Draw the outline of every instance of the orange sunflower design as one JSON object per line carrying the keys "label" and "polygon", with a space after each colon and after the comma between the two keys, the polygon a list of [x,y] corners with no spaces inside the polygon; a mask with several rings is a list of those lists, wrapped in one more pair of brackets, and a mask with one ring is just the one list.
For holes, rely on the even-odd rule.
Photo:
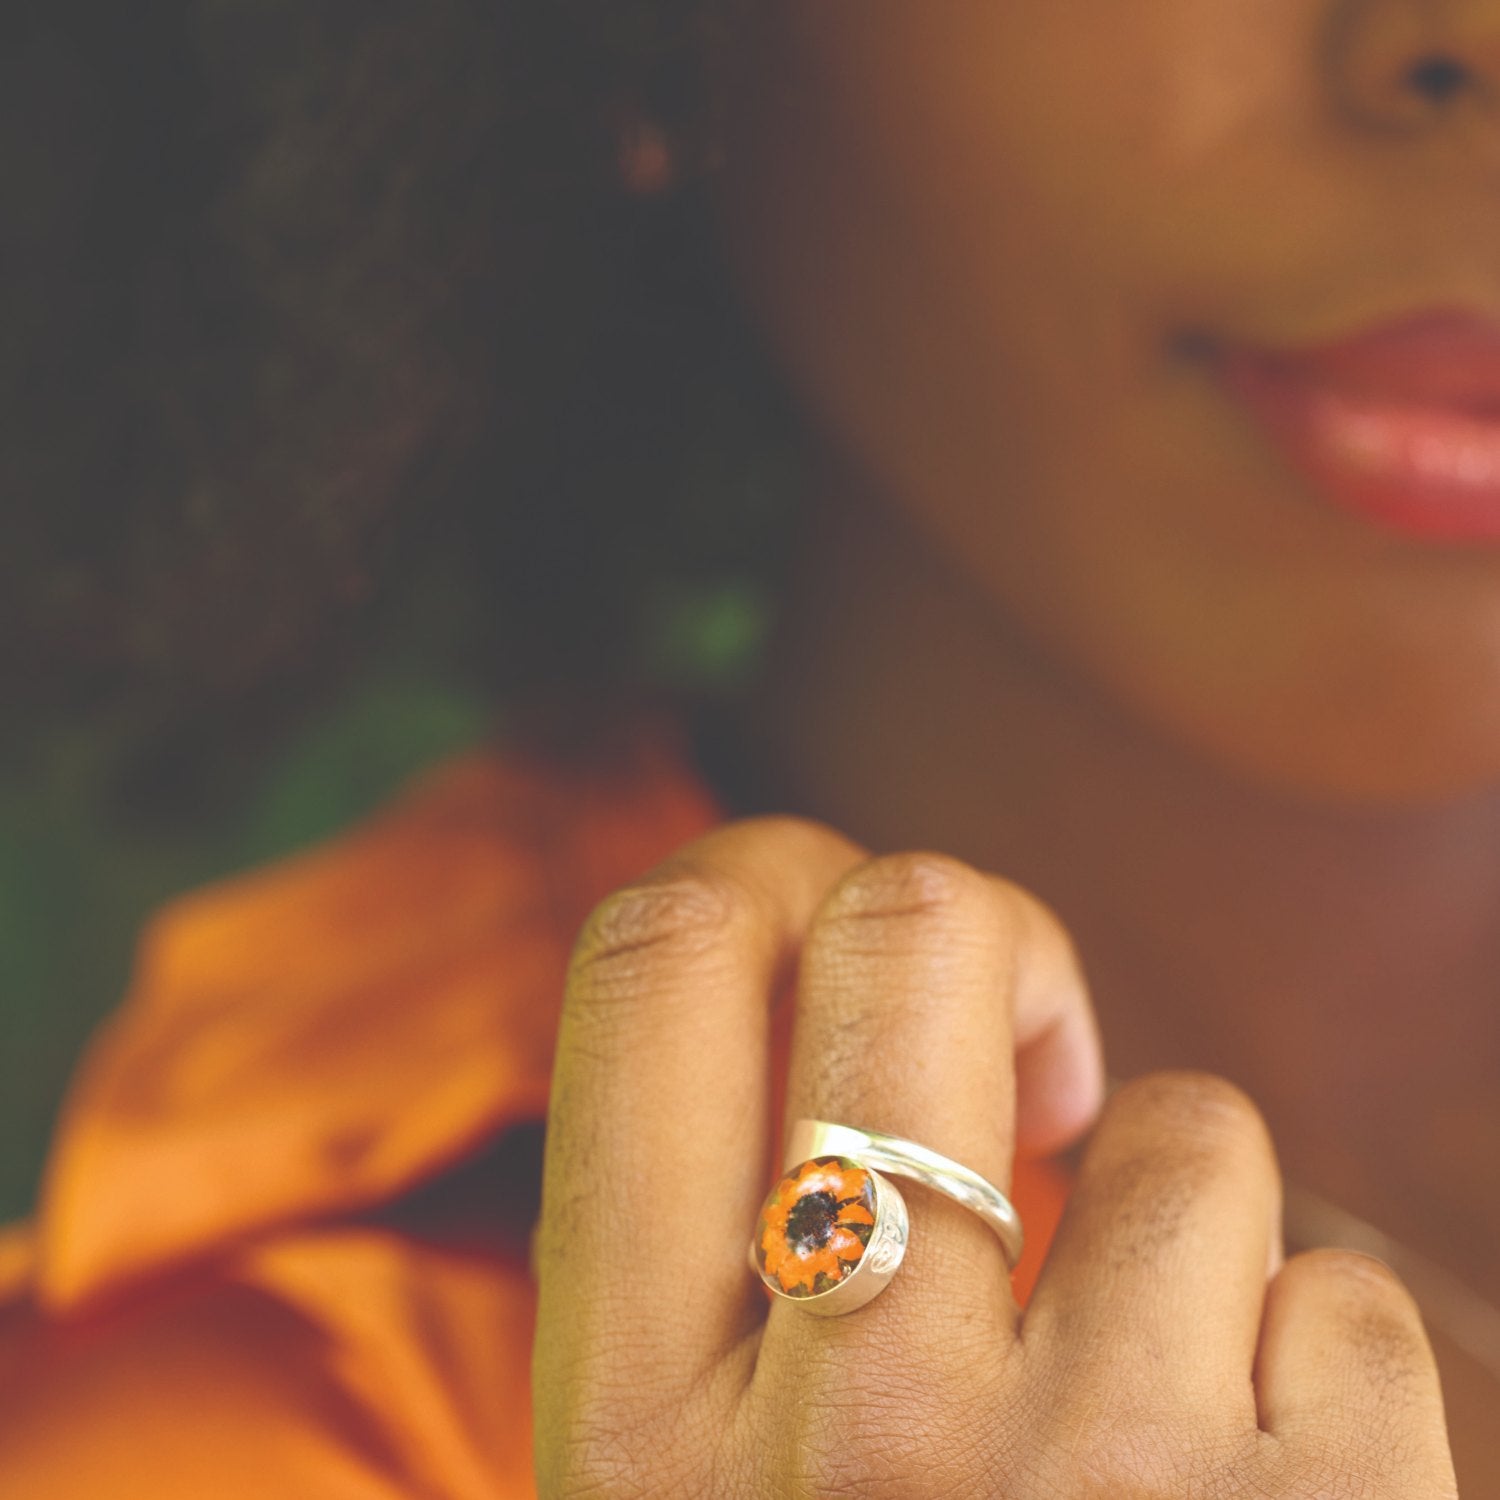
{"label": "orange sunflower design", "polygon": [[766,1283],[793,1297],[812,1297],[839,1285],[859,1266],[875,1226],[875,1184],[870,1172],[842,1156],[823,1156],[807,1162],[779,1182],[767,1199],[758,1223],[755,1242],[757,1264]]}

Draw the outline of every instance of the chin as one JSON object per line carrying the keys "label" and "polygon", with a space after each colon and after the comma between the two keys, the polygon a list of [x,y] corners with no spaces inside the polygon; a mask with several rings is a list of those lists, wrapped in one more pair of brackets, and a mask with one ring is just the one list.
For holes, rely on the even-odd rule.
{"label": "chin", "polygon": [[1267,714],[1254,723],[1199,725],[1188,733],[1195,750],[1223,773],[1285,799],[1353,811],[1414,810],[1469,800],[1500,789],[1500,714],[1475,715],[1472,704],[1456,705],[1448,715],[1420,712],[1392,714],[1393,702],[1369,704],[1364,712]]}

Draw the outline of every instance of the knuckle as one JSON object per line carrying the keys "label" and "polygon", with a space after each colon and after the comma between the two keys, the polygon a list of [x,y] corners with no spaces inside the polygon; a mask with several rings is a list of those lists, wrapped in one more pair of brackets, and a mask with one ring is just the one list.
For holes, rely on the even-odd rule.
{"label": "knuckle", "polygon": [[1288,1264],[1293,1273],[1314,1277],[1341,1306],[1364,1343],[1378,1343],[1386,1353],[1414,1354],[1425,1349],[1425,1335],[1421,1333],[1420,1311],[1409,1289],[1390,1266],[1373,1256],[1355,1250],[1339,1248],[1321,1248],[1300,1253]]}
{"label": "knuckle", "polygon": [[1372,1300],[1397,1299],[1404,1305],[1409,1299],[1409,1295],[1396,1273],[1387,1263],[1371,1255],[1353,1249],[1325,1247],[1306,1251],[1296,1257],[1296,1263],[1308,1272],[1330,1278],[1349,1295],[1367,1297]]}
{"label": "knuckle", "polygon": [[1303,1253],[1290,1260],[1281,1275],[1306,1279],[1300,1293],[1318,1299],[1329,1333],[1321,1350],[1322,1377],[1310,1406],[1333,1417],[1326,1428],[1330,1440],[1356,1432],[1383,1431],[1388,1438],[1400,1441],[1423,1429],[1441,1406],[1436,1366],[1419,1311],[1409,1291],[1387,1265],[1359,1252],[1341,1249],[1322,1249]]}
{"label": "knuckle", "polygon": [[754,903],[748,892],[730,877],[711,868],[653,876],[614,892],[592,911],[577,939],[570,964],[570,990],[604,998],[630,989],[643,973],[705,959],[744,931],[754,917]]}
{"label": "knuckle", "polygon": [[1197,1073],[1156,1073],[1137,1078],[1119,1088],[1112,1097],[1085,1154],[1081,1170],[1101,1219],[1100,1266],[1113,1272],[1159,1264],[1163,1257],[1184,1253],[1187,1245],[1202,1245],[1225,1202],[1246,1193],[1269,1194],[1274,1182],[1275,1163],[1266,1129],[1253,1105],[1240,1090],[1216,1077]]}
{"label": "knuckle", "polygon": [[865,862],[839,881],[820,915],[825,926],[912,921],[922,925],[942,926],[970,912],[987,891],[990,879],[956,858],[936,853],[920,851],[881,856]]}
{"label": "knuckle", "polygon": [[779,845],[802,843],[810,848],[815,846],[834,851],[851,858],[869,858],[868,852],[832,825],[814,818],[792,813],[768,813],[742,819],[724,827],[726,832],[743,832]]}
{"label": "knuckle", "polygon": [[1269,1146],[1269,1133],[1257,1106],[1239,1087],[1217,1075],[1194,1071],[1166,1071],[1141,1076],[1118,1088],[1108,1108],[1113,1115],[1140,1116],[1167,1127],[1175,1138],[1201,1149],[1216,1150],[1248,1141]]}

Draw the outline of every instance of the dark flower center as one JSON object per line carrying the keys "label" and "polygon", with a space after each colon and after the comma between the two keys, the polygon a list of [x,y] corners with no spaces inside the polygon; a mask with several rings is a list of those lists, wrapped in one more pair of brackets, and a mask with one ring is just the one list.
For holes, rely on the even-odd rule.
{"label": "dark flower center", "polygon": [[797,1250],[814,1250],[823,1248],[830,1241],[840,1205],[831,1191],[819,1191],[806,1194],[795,1203],[787,1216],[787,1240]]}

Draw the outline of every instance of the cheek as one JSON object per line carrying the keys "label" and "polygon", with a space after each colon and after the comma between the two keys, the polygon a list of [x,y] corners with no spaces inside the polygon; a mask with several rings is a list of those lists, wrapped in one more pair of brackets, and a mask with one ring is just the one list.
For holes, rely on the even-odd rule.
{"label": "cheek", "polygon": [[[920,7],[907,0],[757,0],[757,18],[738,41],[728,94],[729,169],[720,187],[728,250],[752,303],[804,400],[919,518],[957,534],[995,523],[1075,537],[1087,515],[1107,529],[1129,518],[1099,471],[1138,471],[1141,452],[1185,377],[1166,357],[1173,321],[1255,279],[1255,266],[1231,264],[1246,237],[1229,211],[1257,162],[1231,159],[1260,117],[1307,115],[1308,81],[1285,64],[1310,48],[1287,18],[1306,16],[1305,0],[1153,0],[1122,21],[1117,0],[952,0]],[[1265,243],[1256,254],[1285,262],[1287,246]]]}
{"label": "cheek", "polygon": [[1327,129],[1313,8],[1298,0],[1151,0],[1122,21],[1118,0],[1021,0],[914,6],[909,0],[760,0],[727,87],[727,170],[719,186],[726,248],[749,300],[807,408],[999,608],[1143,716],[1252,776],[1341,796],[1387,796],[1439,789],[1500,767],[1498,594],[1485,569],[1445,589],[1309,503],[1174,335],[1205,320],[1230,329],[1315,313],[1329,286],[1357,279],[1391,243],[1377,218],[1382,182]]}

